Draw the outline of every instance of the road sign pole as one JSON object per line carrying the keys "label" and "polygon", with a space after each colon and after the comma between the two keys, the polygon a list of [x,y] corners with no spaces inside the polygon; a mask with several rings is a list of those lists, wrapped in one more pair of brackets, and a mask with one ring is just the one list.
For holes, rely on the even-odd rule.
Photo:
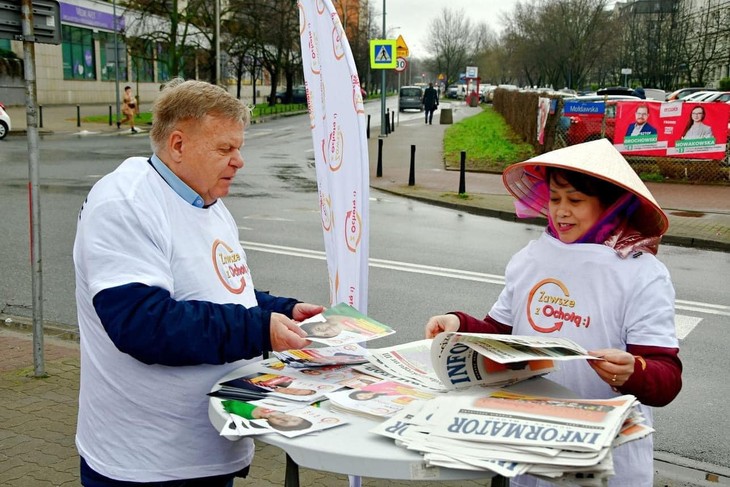
{"label": "road sign pole", "polygon": [[31,220],[30,231],[32,278],[32,303],[34,376],[39,377],[45,376],[44,354],[42,274],[41,231],[40,192],[39,179],[39,154],[38,131],[36,107],[36,86],[33,11],[32,0],[22,0],[22,22],[25,82],[26,88],[26,114],[27,138],[29,157],[29,188],[30,216]]}
{"label": "road sign pole", "polygon": [[397,121],[396,120],[396,125],[399,126],[400,103],[400,96],[401,78],[401,74],[402,73],[398,72],[398,80],[397,84],[398,88],[397,95],[397,113],[396,117]]}

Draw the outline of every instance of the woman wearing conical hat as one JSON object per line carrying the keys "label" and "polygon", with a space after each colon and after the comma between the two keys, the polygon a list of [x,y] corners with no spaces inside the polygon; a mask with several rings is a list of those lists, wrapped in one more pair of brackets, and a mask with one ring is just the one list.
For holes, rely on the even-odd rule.
{"label": "woman wearing conical hat", "polygon": [[[426,326],[426,337],[431,338],[443,331],[494,333],[570,338],[604,360],[561,362],[559,369],[546,377],[570,389],[582,398],[598,399],[630,394],[637,396],[649,427],[652,423],[651,406],[659,407],[670,403],[680,391],[682,367],[674,323],[674,290],[667,268],[655,257],[661,237],[668,229],[668,219],[644,184],[617,150],[604,139],[550,152],[511,166],[504,171],[503,181],[515,200],[519,216],[543,215],[549,220],[545,232],[513,256],[505,271],[505,287],[484,320],[459,312],[431,317]],[[642,439],[629,442],[612,450],[615,475],[609,481],[610,486],[640,487],[653,485],[653,445],[651,435]],[[511,486],[553,485],[536,477],[522,476],[511,480]]]}

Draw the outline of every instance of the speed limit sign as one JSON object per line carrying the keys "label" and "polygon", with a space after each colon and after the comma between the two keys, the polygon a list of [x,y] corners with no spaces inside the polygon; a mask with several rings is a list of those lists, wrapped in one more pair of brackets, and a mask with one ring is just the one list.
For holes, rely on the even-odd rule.
{"label": "speed limit sign", "polygon": [[405,70],[407,66],[407,62],[406,58],[402,57],[397,57],[396,61],[396,65],[395,69],[397,72],[401,72]]}

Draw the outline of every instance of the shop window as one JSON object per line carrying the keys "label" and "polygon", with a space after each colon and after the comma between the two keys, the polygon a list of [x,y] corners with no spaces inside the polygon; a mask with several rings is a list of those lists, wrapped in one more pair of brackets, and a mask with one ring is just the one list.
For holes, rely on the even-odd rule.
{"label": "shop window", "polygon": [[[115,66],[115,57],[114,48],[115,44],[114,33],[110,32],[99,32],[98,35],[100,51],[101,77],[102,81],[111,81],[115,80],[116,71]],[[123,81],[127,81],[128,77],[127,72],[127,68],[126,45],[122,36],[118,35],[116,40],[118,60],[119,80]]]}
{"label": "shop window", "polygon": [[64,79],[69,80],[96,80],[96,65],[93,34],[91,30],[66,25],[62,25],[62,45],[63,71]]}

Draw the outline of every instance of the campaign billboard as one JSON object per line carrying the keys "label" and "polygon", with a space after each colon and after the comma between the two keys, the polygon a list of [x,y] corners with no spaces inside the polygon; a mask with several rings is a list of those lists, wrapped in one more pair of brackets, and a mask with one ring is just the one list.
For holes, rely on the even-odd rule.
{"label": "campaign billboard", "polygon": [[622,154],[633,155],[664,156],[703,159],[721,159],[725,157],[728,135],[728,125],[730,118],[730,105],[723,103],[702,103],[680,102],[654,103],[639,101],[622,101],[617,104],[615,120],[614,145]]}

